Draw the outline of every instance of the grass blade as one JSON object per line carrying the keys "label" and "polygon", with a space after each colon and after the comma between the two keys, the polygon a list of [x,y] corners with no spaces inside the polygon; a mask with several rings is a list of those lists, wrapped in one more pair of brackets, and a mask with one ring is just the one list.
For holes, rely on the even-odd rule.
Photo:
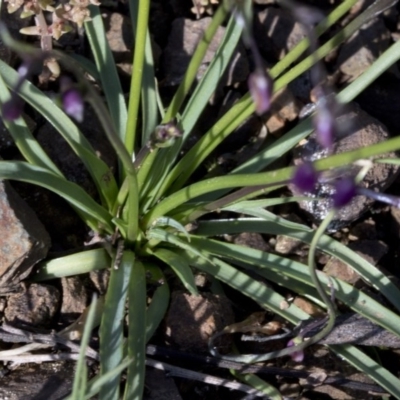
{"label": "grass blade", "polygon": [[94,295],[92,301],[86,320],[82,338],[81,340],[79,358],[76,369],[75,374],[72,393],[71,398],[78,400],[83,400],[86,389],[87,383],[87,369],[85,363],[85,356],[87,347],[89,343],[91,333],[94,326],[95,314],[96,313],[97,297],[98,296]]}
{"label": "grass blade", "polygon": [[91,5],[89,7],[91,15],[91,21],[85,22],[85,29],[96,64],[101,81],[101,86],[105,94],[109,111],[115,128],[118,134],[123,143],[127,120],[127,109],[122,89],[112,53],[107,40],[99,7]]}
{"label": "grass blade", "polygon": [[146,274],[150,275],[150,283],[154,283],[158,286],[154,293],[152,297],[151,302],[147,309],[146,320],[146,342],[148,342],[152,336],[163,319],[168,308],[169,304],[170,292],[168,284],[161,270],[156,266],[147,262],[145,265],[146,269]]}
{"label": "grass blade", "polygon": [[[77,156],[79,157],[89,172],[96,186],[103,201],[108,205],[113,204],[117,195],[117,187],[112,173],[109,168],[96,154],[93,148],[89,142],[67,115],[58,107],[53,102],[53,101],[27,80],[21,87],[19,95],[34,108],[57,130],[68,143]],[[16,71],[0,60],[0,73],[7,87],[15,87],[18,81],[19,77]]]}
{"label": "grass blade", "polygon": [[146,279],[144,267],[140,261],[135,260],[134,265],[131,266],[132,270],[129,285],[128,308],[129,321],[128,326],[128,337],[127,341],[128,349],[128,356],[133,359],[133,363],[129,365],[124,396],[124,400],[141,400],[144,386],[146,349],[145,351],[146,339]]}
{"label": "grass blade", "polygon": [[172,269],[179,278],[187,290],[193,295],[199,295],[195,282],[195,279],[192,271],[185,259],[181,257],[173,251],[166,249],[160,248],[153,252],[154,256],[158,258]]}
{"label": "grass blade", "polygon": [[[196,233],[203,236],[216,236],[230,233],[231,234],[245,232],[254,232],[278,235],[283,235],[296,238],[306,243],[310,243],[313,237],[314,231],[308,227],[285,220],[272,214],[274,218],[267,221],[259,219],[249,218],[243,218],[236,220],[202,221]],[[400,290],[384,275],[379,270],[356,253],[350,249],[326,235],[324,235],[318,244],[318,248],[350,265],[356,271],[367,281],[380,291],[399,311],[400,309]]]}
{"label": "grass blade", "polygon": [[[123,325],[125,313],[125,305],[131,271],[134,265],[135,255],[129,251],[125,251],[122,256],[118,269],[114,268],[111,269],[110,279],[105,301],[105,306],[100,328],[100,356],[101,360],[100,371],[101,375],[104,375],[118,367],[123,360]],[[103,385],[100,391],[100,400],[120,400],[120,391],[119,389],[120,375],[116,374],[113,378],[106,381]]]}
{"label": "grass blade", "polygon": [[78,185],[58,176],[43,168],[31,165],[25,162],[15,161],[0,161],[0,179],[16,180],[31,183],[43,187],[52,191],[68,201],[80,214],[87,224],[97,231],[100,225],[110,233],[114,232],[113,231],[110,214],[94,200]]}
{"label": "grass blade", "polygon": [[104,248],[99,248],[85,251],[57,258],[39,263],[37,274],[33,278],[34,281],[41,281],[87,273],[97,270],[109,268],[111,261],[110,256]]}

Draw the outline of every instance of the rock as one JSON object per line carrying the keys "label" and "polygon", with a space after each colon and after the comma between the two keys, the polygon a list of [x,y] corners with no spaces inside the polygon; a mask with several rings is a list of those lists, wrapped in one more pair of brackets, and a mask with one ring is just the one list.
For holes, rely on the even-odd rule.
{"label": "rock", "polygon": [[283,9],[270,7],[263,11],[258,13],[255,19],[254,28],[254,36],[261,52],[265,59],[270,60],[271,56],[279,60],[283,58],[297,43],[307,36],[306,30],[304,28],[300,23],[294,21],[290,13]]}
{"label": "rock", "polygon": [[[385,126],[362,110],[356,104],[348,106],[344,112],[337,118],[338,126],[342,128],[338,133],[335,142],[333,152],[337,154],[382,142],[390,137]],[[318,183],[314,193],[309,193],[305,195],[319,199],[314,201],[301,201],[299,204],[301,208],[309,213],[313,220],[318,223],[326,217],[331,207],[331,196],[334,191],[332,184],[326,182],[327,175],[325,172],[325,183]],[[384,191],[392,182],[395,178],[399,168],[393,165],[376,163],[369,171],[359,186],[378,192]],[[374,200],[358,195],[349,204],[339,210],[329,227],[331,231],[339,229],[357,219],[373,204]],[[306,161],[314,161],[328,156],[327,150],[320,147],[314,131],[310,136],[305,144],[296,148],[294,152],[294,164],[299,165]],[[355,176],[361,168],[355,165],[336,169],[328,174],[330,179],[348,176]],[[397,157],[395,151],[379,156],[383,158],[392,158]],[[295,188],[291,188],[295,193]]]}
{"label": "rock", "polygon": [[111,272],[107,269],[103,269],[105,270],[100,270],[90,271],[89,275],[89,279],[100,295],[104,295],[107,291],[110,273]]}
{"label": "rock", "polygon": [[[376,265],[383,256],[387,253],[388,249],[386,244],[377,240],[361,240],[350,243],[348,247],[357,253],[367,261],[373,265]],[[340,279],[351,284],[355,284],[360,280],[360,275],[347,264],[337,259],[332,257],[323,269],[326,274]]]}
{"label": "rock", "polygon": [[375,239],[378,237],[378,233],[376,229],[376,225],[374,220],[370,218],[365,221],[363,221],[357,224],[350,229],[349,236],[348,235],[349,240],[362,240],[366,239],[371,240]]}
{"label": "rock", "polygon": [[[166,77],[163,83],[166,86],[171,86],[178,85],[182,80],[186,71],[191,58],[196,48],[212,18],[205,18],[195,21],[183,18],[179,18],[173,21],[172,28],[163,56],[163,69]],[[246,80],[249,74],[249,68],[245,50],[240,42],[237,49],[234,53],[229,66],[220,82],[220,86],[228,86],[238,82],[242,82]],[[214,57],[225,32],[225,28],[219,27],[208,49],[197,74],[197,79],[199,80]]]}
{"label": "rock", "polygon": [[288,87],[280,90],[274,94],[272,101],[271,108],[268,114],[268,118],[265,124],[268,128],[268,132],[274,135],[280,135],[282,128],[284,128],[288,122],[295,120],[298,116],[301,107],[300,103],[296,99]]}
{"label": "rock", "polygon": [[397,135],[400,129],[400,122],[398,116],[400,113],[400,79],[391,73],[384,73],[384,74],[368,86],[356,99],[356,101],[362,109],[386,125],[392,135]]}
{"label": "rock", "polygon": [[304,244],[301,240],[282,235],[277,235],[275,246],[275,250],[277,253],[286,255],[290,254],[294,254],[302,256],[305,254],[305,248]]}
{"label": "rock", "polygon": [[245,232],[240,234],[235,237],[234,242],[235,244],[255,249],[268,252],[272,250],[271,249],[267,242],[264,239],[261,234],[257,233],[247,233]]}
{"label": "rock", "polygon": [[45,229],[35,214],[23,200],[18,195],[7,182],[0,181],[0,227],[2,233],[0,237],[0,288],[6,290],[16,285],[29,275],[34,265],[39,261],[45,257],[50,246],[50,238]]}
{"label": "rock", "polygon": [[73,277],[65,277],[61,279],[62,291],[62,299],[61,310],[60,310],[63,321],[67,324],[71,324],[83,313],[86,308],[88,300],[87,292],[79,276],[75,276]]}
{"label": "rock", "polygon": [[173,379],[170,378],[164,371],[154,370],[146,370],[146,380],[145,384],[147,389],[146,393],[144,395],[144,400],[182,400],[181,396]]}
{"label": "rock", "polygon": [[12,371],[6,376],[0,378],[0,398],[6,400],[35,400],[33,399],[60,400],[65,399],[72,389],[76,361],[65,361],[61,362],[54,362],[30,364],[21,365],[16,369]]}
{"label": "rock", "polygon": [[[128,84],[130,83],[128,80],[132,72],[132,63],[134,47],[134,42],[132,32],[132,27],[131,20],[129,17],[117,12],[112,12],[107,15],[105,22],[106,36],[118,68],[125,76]],[[161,50],[157,44],[151,39],[154,60],[156,65],[158,64],[158,60],[160,56]]]}
{"label": "rock", "polygon": [[34,327],[46,325],[54,316],[58,310],[60,299],[60,292],[54,287],[49,285],[39,284],[31,284],[20,293],[11,294],[8,298],[7,305],[4,315],[7,322],[18,327],[19,324],[28,325]]}
{"label": "rock", "polygon": [[375,62],[375,60],[389,47],[390,41],[390,32],[385,26],[382,18],[375,18],[364,24],[361,29],[354,33],[344,45],[342,46],[338,56],[337,65],[341,72],[347,76],[349,81],[353,81]]}
{"label": "rock", "polygon": [[[170,306],[166,319],[166,334],[169,341],[179,347],[179,350],[198,353],[208,353],[208,341],[210,337],[218,331],[222,330],[226,326],[232,324],[234,320],[233,314],[229,300],[225,297],[208,293],[204,293],[198,297],[181,291],[177,291],[172,294]],[[224,336],[222,338],[225,342],[216,341],[216,345],[220,348],[220,345],[225,348],[228,338]]]}
{"label": "rock", "polygon": [[296,296],[293,301],[294,306],[295,305],[305,312],[311,316],[315,318],[322,317],[326,314],[325,313],[321,308],[317,306],[313,303],[305,298],[300,296]]}

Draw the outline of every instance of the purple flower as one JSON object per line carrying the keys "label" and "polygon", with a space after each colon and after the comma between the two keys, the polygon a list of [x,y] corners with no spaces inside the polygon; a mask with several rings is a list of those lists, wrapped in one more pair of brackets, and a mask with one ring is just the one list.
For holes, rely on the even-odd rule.
{"label": "purple flower", "polygon": [[257,114],[260,115],[264,113],[269,110],[271,103],[271,99],[273,91],[273,81],[262,69],[258,68],[249,76],[248,82],[249,90],[255,104]]}
{"label": "purple flower", "polygon": [[11,98],[2,105],[2,110],[1,110],[3,118],[10,121],[13,121],[20,117],[22,113],[24,104],[22,100],[17,96],[13,94]]}
{"label": "purple flower", "polygon": [[314,168],[313,164],[309,162],[305,162],[297,167],[291,181],[294,186],[301,192],[312,192],[315,188],[315,186],[318,180],[318,173]]}
{"label": "purple flower", "polygon": [[332,197],[333,203],[334,208],[341,208],[345,206],[356,196],[357,192],[357,187],[355,182],[353,178],[347,177],[346,178],[342,178],[338,180],[335,184],[335,192]]}
{"label": "purple flower", "polygon": [[314,117],[313,121],[318,141],[322,147],[327,149],[331,149],[333,145],[336,129],[336,122],[334,113],[329,110],[329,108],[325,106],[317,106],[317,111]]}
{"label": "purple flower", "polygon": [[[300,350],[301,351],[294,351],[293,353],[289,354],[293,361],[298,362],[302,362],[304,359],[304,351]],[[300,344],[301,340],[300,339],[302,338],[293,338],[295,339],[291,339],[287,344],[287,347],[292,347],[297,345]]]}
{"label": "purple flower", "polygon": [[72,117],[78,122],[82,122],[84,115],[84,102],[81,94],[76,88],[72,87],[64,92],[62,95],[62,105],[64,110],[68,115]]}

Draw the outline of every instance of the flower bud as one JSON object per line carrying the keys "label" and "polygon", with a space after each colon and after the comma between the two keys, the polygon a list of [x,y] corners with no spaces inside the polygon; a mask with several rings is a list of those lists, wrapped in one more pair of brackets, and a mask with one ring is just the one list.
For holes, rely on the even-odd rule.
{"label": "flower bud", "polygon": [[334,113],[330,110],[325,106],[317,106],[317,111],[315,115],[313,120],[314,126],[316,131],[317,139],[321,146],[326,149],[331,149],[333,145],[335,136],[336,128],[336,122]]}
{"label": "flower bud", "polygon": [[2,115],[5,120],[13,121],[17,119],[21,116],[23,109],[24,104],[22,100],[17,96],[16,95],[12,95],[12,97],[2,105],[2,107],[1,111]]}
{"label": "flower bud", "polygon": [[64,110],[68,115],[72,117],[78,122],[82,122],[84,115],[84,101],[80,92],[75,88],[71,88],[64,92],[61,96],[62,102],[62,106]]}
{"label": "flower bud", "polygon": [[332,197],[333,203],[334,208],[338,209],[343,207],[347,205],[357,194],[357,187],[353,178],[348,177],[342,178],[338,180],[335,184],[335,192]]}
{"label": "flower bud", "polygon": [[309,162],[305,162],[297,167],[291,181],[294,186],[301,192],[313,192],[316,184],[318,180],[318,173],[314,168],[313,164]]}
{"label": "flower bud", "polygon": [[182,136],[182,132],[180,130],[177,126],[175,121],[171,121],[171,122],[157,126],[155,130],[153,135],[152,140],[155,146],[160,148],[169,147],[175,142],[175,139]]}
{"label": "flower bud", "polygon": [[260,115],[264,113],[269,110],[271,104],[271,100],[273,91],[273,82],[269,75],[265,73],[262,69],[256,69],[249,77],[248,82],[249,90],[255,104],[257,114]]}
{"label": "flower bud", "polygon": [[[293,353],[289,354],[293,361],[298,362],[302,362],[304,359],[304,351],[300,350],[301,351],[294,351]],[[297,345],[301,343],[302,339],[300,338],[293,338],[295,339],[292,339],[287,343],[287,347],[292,347]]]}

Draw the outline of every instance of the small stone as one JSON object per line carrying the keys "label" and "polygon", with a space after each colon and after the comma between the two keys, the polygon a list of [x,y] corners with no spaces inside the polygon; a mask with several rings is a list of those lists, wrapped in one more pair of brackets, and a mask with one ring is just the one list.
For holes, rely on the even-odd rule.
{"label": "small stone", "polygon": [[50,246],[50,238],[45,229],[35,214],[23,200],[18,195],[12,188],[8,182],[0,181],[0,227],[2,233],[0,237],[0,288],[4,288],[11,287],[17,284],[27,277],[36,263],[45,257]]}
{"label": "small stone", "polygon": [[264,239],[261,234],[257,233],[252,233],[244,232],[235,237],[234,242],[235,244],[263,251],[271,251],[271,249],[267,242]]}
{"label": "small stone", "polygon": [[[349,248],[354,251],[373,265],[376,265],[383,256],[387,253],[388,249],[387,245],[380,241],[376,240],[362,240],[353,242],[348,245]],[[331,258],[326,265],[323,270],[327,275],[332,276],[354,285],[361,279],[361,276],[347,264],[335,258]]]}
{"label": "small stone", "polygon": [[341,72],[346,75],[349,81],[353,81],[375,62],[375,60],[389,47],[390,41],[390,31],[386,28],[382,18],[375,18],[365,24],[350,37],[346,43],[342,46],[338,57],[337,64]]}
{"label": "small stone", "polygon": [[92,271],[89,273],[89,277],[92,283],[100,295],[104,295],[106,293],[108,285],[110,275],[110,271],[108,269],[104,269],[102,270],[98,270]]}
{"label": "small stone", "polygon": [[277,253],[287,255],[291,254],[304,255],[305,250],[304,247],[305,247],[302,241],[297,239],[286,236],[280,235],[278,235],[276,239],[275,250]]}
{"label": "small stone", "polygon": [[60,310],[62,318],[67,324],[70,324],[76,320],[83,312],[86,308],[88,300],[87,292],[85,287],[82,282],[79,276],[72,277],[65,277],[61,279],[62,291],[62,299],[61,310]]}
{"label": "small stone", "polygon": [[294,306],[295,305],[305,312],[311,316],[316,318],[321,317],[323,317],[325,314],[323,310],[310,301],[300,296],[296,296],[293,301]]}
{"label": "small stone", "polygon": [[173,379],[170,378],[164,371],[160,371],[153,369],[147,369],[146,372],[145,379],[146,379],[145,383],[148,394],[144,398],[144,400],[182,400],[182,398]]}
{"label": "small stone", "polygon": [[[164,52],[163,59],[163,67],[166,77],[163,83],[167,86],[171,86],[178,85],[183,78],[191,58],[212,18],[207,17],[194,21],[189,19],[179,18],[174,20],[172,24],[172,30],[168,39],[168,44]],[[229,86],[234,83],[243,82],[248,78],[249,72],[249,67],[247,59],[245,56],[246,52],[243,45],[239,44],[237,49],[232,56],[231,62],[226,71],[220,85],[225,86]],[[198,80],[202,77],[207,67],[212,61],[225,33],[225,27],[219,27],[208,48],[197,75]]]}
{"label": "small stone", "polygon": [[293,17],[284,9],[270,7],[265,10],[258,13],[255,19],[254,32],[255,39],[263,55],[266,59],[270,59],[271,55],[277,59],[281,59],[300,41],[307,36],[305,28],[299,23],[294,21]]}
{"label": "small stone", "polygon": [[12,294],[8,297],[7,306],[5,310],[5,318],[7,322],[13,325],[17,325],[21,324],[25,325],[29,325],[33,327],[42,326],[50,322],[58,310],[60,299],[60,292],[54,287],[49,285],[39,284],[32,284],[19,293]]}
{"label": "small stone", "polygon": [[[229,300],[226,297],[209,293],[204,293],[199,296],[195,296],[182,291],[177,291],[172,294],[170,306],[166,319],[166,334],[170,342],[178,346],[180,350],[198,353],[208,353],[208,341],[211,336],[234,322],[233,314]],[[222,348],[230,344],[230,337],[227,335],[221,338],[223,341]],[[220,340],[215,343],[220,346]]]}

